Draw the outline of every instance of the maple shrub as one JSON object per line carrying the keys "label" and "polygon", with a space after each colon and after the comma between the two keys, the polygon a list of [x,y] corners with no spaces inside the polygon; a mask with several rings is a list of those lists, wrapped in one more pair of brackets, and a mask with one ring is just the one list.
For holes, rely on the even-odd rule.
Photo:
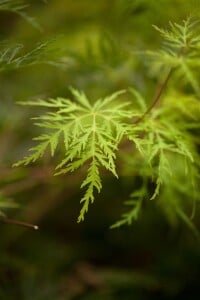
{"label": "maple shrub", "polygon": [[[116,227],[126,224],[131,224],[138,216],[143,207],[144,200],[155,200],[171,219],[178,217],[182,219],[196,232],[195,226],[191,220],[191,215],[194,215],[199,193],[199,170],[200,162],[198,149],[199,143],[198,135],[200,116],[200,107],[199,103],[200,89],[196,75],[200,60],[200,46],[199,23],[189,18],[179,24],[170,22],[169,29],[164,29],[153,26],[163,38],[164,42],[161,50],[153,51],[145,51],[139,54],[144,55],[149,61],[149,70],[160,77],[160,81],[156,90],[155,96],[150,106],[139,90],[134,87],[114,93],[96,101],[90,101],[85,93],[74,88],[70,88],[72,99],[60,98],[23,102],[22,105],[39,106],[44,107],[45,111],[43,115],[34,118],[36,126],[40,127],[42,134],[34,138],[36,145],[30,149],[30,154],[15,164],[15,166],[26,165],[33,163],[43,155],[48,148],[54,157],[56,149],[60,149],[62,158],[57,164],[55,174],[58,175],[76,171],[84,166],[85,178],[81,184],[83,195],[81,200],[82,206],[77,222],[83,221],[89,206],[94,200],[96,193],[101,191],[102,185],[103,168],[107,169],[116,177],[123,175],[123,168],[129,165],[129,175],[140,178],[140,185],[126,198],[127,212],[111,227]],[[125,152],[123,145],[129,144],[131,151]],[[118,159],[122,166],[118,172]],[[191,206],[191,214],[187,208]],[[153,192],[149,185],[154,187]]]}

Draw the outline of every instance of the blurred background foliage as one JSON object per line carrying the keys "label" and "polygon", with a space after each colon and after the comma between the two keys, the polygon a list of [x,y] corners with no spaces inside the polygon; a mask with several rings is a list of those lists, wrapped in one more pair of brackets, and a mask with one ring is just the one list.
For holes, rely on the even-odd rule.
{"label": "blurred background foliage", "polygon": [[[38,300],[91,299],[138,299],[197,299],[199,295],[200,255],[200,247],[199,242],[182,222],[172,227],[158,208],[155,201],[146,204],[145,210],[139,220],[130,227],[125,227],[111,231],[109,227],[121,213],[122,202],[132,190],[133,178],[125,176],[118,180],[105,176],[103,184],[104,189],[91,208],[84,223],[76,224],[79,207],[80,192],[79,187],[79,175],[75,174],[59,177],[52,177],[54,163],[48,156],[39,163],[27,168],[12,169],[12,164],[25,155],[31,143],[31,137],[37,133],[29,119],[37,109],[16,106],[16,102],[57,96],[68,97],[68,85],[85,91],[88,96],[95,100],[117,90],[133,86],[137,88],[151,101],[157,79],[155,74],[148,72],[145,60],[137,53],[141,50],[160,48],[161,40],[151,24],[166,27],[169,21],[179,21],[191,14],[198,18],[200,13],[200,1],[174,0],[99,0],[95,1],[49,0],[22,1],[2,0],[0,4],[0,168],[0,198],[1,208],[10,217],[36,223],[40,226],[40,230],[34,231],[0,223],[0,299]],[[197,208],[196,223],[198,228],[200,213]]]}

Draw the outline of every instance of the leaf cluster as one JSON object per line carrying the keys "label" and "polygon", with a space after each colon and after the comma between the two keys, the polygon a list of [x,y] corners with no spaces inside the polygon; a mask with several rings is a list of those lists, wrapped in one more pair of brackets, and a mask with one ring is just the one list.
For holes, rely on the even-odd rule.
{"label": "leaf cluster", "polygon": [[34,105],[47,107],[55,109],[55,112],[50,112],[35,119],[38,121],[35,125],[49,131],[33,139],[40,142],[38,145],[30,149],[32,153],[14,165],[28,164],[35,161],[42,156],[49,146],[53,157],[61,136],[63,140],[65,148],[64,159],[56,166],[56,175],[75,171],[85,164],[87,165],[87,175],[80,188],[85,188],[86,191],[81,201],[83,205],[78,221],[84,220],[84,216],[88,209],[89,203],[94,201],[94,190],[100,192],[102,187],[100,175],[100,168],[103,167],[109,171],[118,178],[115,161],[119,143],[126,134],[129,126],[124,121],[134,116],[134,112],[127,110],[131,103],[115,101],[117,97],[125,91],[117,92],[103,99],[99,99],[92,106],[85,94],[74,89],[71,90],[76,102],[63,98],[51,99],[25,103],[27,105]]}
{"label": "leaf cluster", "polygon": [[39,64],[47,64],[55,66],[59,66],[60,65],[59,58],[55,60],[54,53],[55,53],[54,48],[54,41],[52,40],[48,40],[48,41],[40,43],[34,48],[31,50],[27,52],[24,51],[24,46],[21,44],[10,45],[10,43],[6,42],[1,42],[0,45],[0,72],[3,71],[12,70],[25,67],[28,67],[32,65]]}
{"label": "leaf cluster", "polygon": [[[42,43],[36,47],[31,51],[23,54],[23,44],[12,44],[8,41],[2,40],[0,42],[0,72],[10,70],[16,69],[20,67],[28,66],[40,62],[42,59],[44,63],[44,58],[48,52],[47,46],[50,42]],[[40,30],[41,30],[40,26],[35,20],[35,19],[30,16],[26,13],[26,10],[29,6],[26,1],[16,0],[0,0],[0,12],[9,12],[17,14],[28,22],[33,26]],[[9,200],[4,195],[0,195],[0,214],[3,214],[2,209],[13,207],[18,207]]]}
{"label": "leaf cluster", "polygon": [[[90,203],[94,202],[95,192],[101,192],[102,186],[100,173],[102,168],[108,169],[115,177],[119,177],[116,168],[116,155],[124,141],[134,145],[134,151],[131,155],[131,159],[137,166],[137,172],[143,183],[131,195],[127,204],[132,207],[130,211],[122,216],[121,220],[112,227],[117,227],[126,223],[130,224],[134,220],[138,218],[144,199],[152,199],[159,198],[159,202],[166,202],[166,195],[170,193],[176,195],[175,199],[172,204],[174,210],[187,224],[191,224],[185,212],[185,203],[179,201],[185,194],[190,204],[197,201],[196,195],[191,199],[192,190],[198,189],[199,156],[198,149],[199,142],[195,131],[200,125],[200,112],[198,96],[199,92],[198,84],[190,68],[198,58],[199,52],[200,38],[194,28],[197,23],[188,19],[181,24],[170,24],[170,29],[166,30],[155,27],[165,39],[165,47],[164,52],[157,52],[153,54],[156,62],[151,64],[159,66],[159,71],[163,67],[180,70],[184,72],[188,81],[194,88],[194,95],[185,94],[181,91],[169,91],[158,106],[159,96],[148,109],[145,100],[138,90],[131,88],[132,102],[127,102],[126,97],[121,98],[124,91],[117,92],[103,99],[96,100],[92,105],[85,94],[74,89],[70,89],[75,100],[60,98],[23,103],[27,105],[44,107],[53,110],[35,118],[35,125],[42,128],[43,133],[34,139],[38,144],[30,149],[31,153],[14,166],[32,163],[44,155],[48,147],[53,157],[62,140],[64,145],[64,153],[63,158],[56,167],[56,175],[75,171],[83,166],[87,168],[86,176],[81,185],[85,192],[81,200],[83,205],[78,220],[79,222],[83,220]],[[180,180],[188,181],[187,177],[192,180],[192,184],[187,184],[187,191],[180,190]],[[154,190],[148,188],[150,184],[154,186]],[[170,58],[172,64],[165,58]],[[181,161],[180,166],[175,163]],[[133,175],[135,170],[131,170]]]}
{"label": "leaf cluster", "polygon": [[146,55],[149,57],[151,73],[159,76],[163,73],[165,74],[171,67],[177,70],[177,75],[179,80],[185,78],[187,82],[189,82],[195,92],[199,95],[200,91],[199,85],[198,81],[196,77],[197,69],[199,66],[200,57],[199,53],[200,47],[200,39],[198,21],[190,18],[184,20],[182,24],[172,23],[170,21],[169,29],[164,29],[154,26],[155,29],[160,33],[164,40],[163,45],[163,49],[156,51],[146,51]]}

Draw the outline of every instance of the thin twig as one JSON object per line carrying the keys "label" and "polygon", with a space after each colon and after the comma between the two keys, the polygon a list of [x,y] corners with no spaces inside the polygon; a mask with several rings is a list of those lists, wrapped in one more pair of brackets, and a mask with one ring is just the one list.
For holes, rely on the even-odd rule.
{"label": "thin twig", "polygon": [[162,84],[159,87],[152,102],[152,103],[144,113],[143,115],[134,121],[134,124],[137,124],[143,120],[147,114],[149,114],[151,111],[157,104],[160,99],[160,98],[168,83],[174,69],[175,68],[171,68]]}
{"label": "thin twig", "polygon": [[[164,91],[168,83],[175,68],[176,67],[171,67],[171,68],[168,73],[165,79],[161,85],[159,85],[159,86],[156,93],[151,105],[149,106],[142,116],[135,120],[134,123],[135,124],[137,124],[143,120],[147,114],[149,114],[154,107],[156,106],[160,99],[160,98]],[[184,48],[181,48],[179,53],[177,55],[178,58],[185,54],[186,50],[187,50],[186,47],[182,47]]]}
{"label": "thin twig", "polygon": [[5,217],[1,217],[0,220],[0,222],[8,224],[11,224],[24,227],[29,228],[31,228],[35,230],[37,230],[40,228],[36,225],[32,224],[16,220],[9,219]]}

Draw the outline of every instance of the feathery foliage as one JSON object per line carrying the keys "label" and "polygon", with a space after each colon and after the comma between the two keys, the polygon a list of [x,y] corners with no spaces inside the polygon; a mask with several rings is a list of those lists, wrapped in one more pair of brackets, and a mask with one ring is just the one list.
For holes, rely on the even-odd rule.
{"label": "feathery foliage", "polygon": [[48,42],[43,42],[38,45],[33,49],[30,51],[26,53],[22,53],[23,45],[21,44],[15,45],[11,45],[8,43],[4,42],[0,43],[0,71],[11,70],[29,66],[40,63],[44,63],[48,64],[57,65],[60,63],[55,61],[57,60],[51,58],[51,51],[49,47],[52,42],[53,41],[46,41]]}
{"label": "feathery foliage", "polygon": [[151,73],[160,75],[163,71],[165,75],[165,73],[171,68],[177,68],[177,71],[179,78],[185,77],[186,79],[191,85],[197,95],[200,95],[200,90],[198,81],[195,75],[195,70],[199,67],[200,49],[200,39],[198,21],[196,20],[194,21],[190,18],[184,20],[183,24],[171,23],[170,21],[170,29],[162,29],[154,25],[154,27],[161,35],[164,39],[163,48],[159,51],[146,51],[146,55],[148,55],[150,59],[151,63]]}
{"label": "feathery foliage", "polygon": [[123,93],[123,91],[117,92],[103,99],[98,100],[92,106],[84,93],[81,93],[74,89],[70,89],[76,101],[77,102],[73,102],[68,99],[61,98],[46,100],[40,100],[36,102],[29,102],[24,104],[42,106],[52,108],[56,110],[55,112],[50,112],[35,119],[37,120],[36,125],[49,131],[33,140],[39,141],[38,145],[31,149],[32,154],[26,157],[14,165],[28,164],[35,161],[43,155],[48,146],[53,157],[61,136],[63,137],[65,148],[65,155],[62,161],[56,166],[57,174],[64,174],[75,170],[86,164],[88,168],[87,175],[80,188],[86,188],[86,191],[81,201],[83,205],[78,221],[84,220],[84,216],[88,209],[89,203],[94,201],[94,193],[96,189],[99,193],[102,187],[100,176],[100,167],[104,167],[111,172],[114,176],[118,177],[115,164],[116,152],[119,144],[123,136],[126,135],[127,130],[126,119],[134,116],[134,113],[128,110],[129,102],[117,102],[116,98]]}
{"label": "feathery foliage", "polygon": [[[14,165],[17,166],[32,163],[44,155],[48,147],[53,157],[61,140],[63,140],[65,149],[63,160],[56,166],[56,174],[63,174],[74,171],[85,165],[87,166],[87,175],[81,186],[87,190],[81,200],[83,204],[78,220],[82,222],[90,204],[94,201],[95,191],[100,192],[102,187],[100,175],[101,167],[107,168],[114,176],[118,177],[116,169],[116,154],[126,138],[128,145],[133,143],[135,147],[130,159],[137,167],[137,175],[144,183],[132,193],[127,204],[133,206],[113,227],[129,224],[138,217],[144,200],[159,198],[160,207],[166,200],[166,195],[172,194],[176,195],[175,200],[171,202],[174,212],[188,224],[192,224],[185,211],[186,203],[193,205],[193,201],[197,202],[197,197],[190,196],[197,187],[199,178],[199,165],[198,140],[196,136],[196,131],[200,125],[199,86],[193,71],[199,58],[200,37],[196,28],[197,23],[188,18],[183,24],[170,23],[170,30],[165,30],[154,26],[164,39],[164,49],[156,52],[146,52],[148,58],[151,57],[152,69],[158,73],[162,71],[169,72],[166,79],[161,85],[151,105],[147,108],[147,102],[141,94],[134,88],[129,89],[133,99],[132,103],[127,102],[125,98],[116,99],[124,92],[117,92],[103,99],[99,99],[92,105],[83,92],[71,89],[75,102],[65,98],[61,98],[22,103],[26,105],[40,106],[55,110],[36,118],[36,125],[42,128],[44,132],[38,137],[33,139],[39,143],[30,149],[32,153]],[[175,93],[170,90],[166,93],[161,103],[160,98],[171,76],[175,69],[174,79],[175,83],[182,71],[193,88],[193,94],[184,94],[178,86]],[[187,185],[187,192],[180,188],[180,180],[187,181],[190,177],[193,183]],[[173,163],[180,161],[180,166],[175,168]],[[154,185],[154,191],[148,187]],[[183,196],[187,199],[182,200]]]}
{"label": "feathery foliage", "polygon": [[[0,40],[0,72],[16,69],[34,64],[41,62],[49,63],[53,63],[48,57],[50,52],[48,48],[50,41],[41,43],[32,50],[26,53],[24,53],[22,44],[14,44],[4,40]],[[34,18],[30,17],[24,10],[29,6],[25,1],[16,0],[0,0],[0,11],[4,12],[4,11],[18,14],[19,16],[23,18],[33,26],[39,30],[41,30],[40,25],[36,22]],[[11,207],[18,207],[14,203],[5,197],[7,196],[0,195],[0,214],[5,214],[1,211]]]}

